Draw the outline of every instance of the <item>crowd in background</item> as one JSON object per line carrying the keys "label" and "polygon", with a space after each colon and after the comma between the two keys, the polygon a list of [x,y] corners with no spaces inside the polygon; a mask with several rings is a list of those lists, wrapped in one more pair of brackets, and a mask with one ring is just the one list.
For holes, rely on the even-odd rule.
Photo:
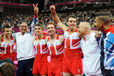
{"label": "crowd in background", "polygon": [[[73,15],[77,18],[77,25],[80,23],[78,22],[87,21],[92,25],[92,28],[96,28],[94,26],[95,24],[94,23],[95,21],[94,20],[97,15],[108,15],[112,18],[112,22],[114,22],[114,17],[113,19],[114,16],[112,11],[110,10],[114,10],[114,9],[100,9],[102,10],[98,10],[84,11],[79,11],[71,12],[63,13],[59,13],[59,15],[61,19],[61,20],[65,25],[66,21],[66,20],[68,16],[68,15],[72,14]],[[1,21],[0,26],[1,30],[6,24],[10,24],[13,28],[18,28],[18,27],[21,23],[21,22],[25,21],[23,22],[27,22],[28,26],[30,26],[32,22],[32,19],[33,15],[18,14],[16,14],[12,13],[14,14],[10,13],[6,15],[5,14],[2,18],[1,16],[0,23]],[[52,21],[52,18],[50,13],[42,13],[44,14],[40,13],[39,16],[39,23],[41,23],[45,29],[45,24],[46,24],[50,21]]]}

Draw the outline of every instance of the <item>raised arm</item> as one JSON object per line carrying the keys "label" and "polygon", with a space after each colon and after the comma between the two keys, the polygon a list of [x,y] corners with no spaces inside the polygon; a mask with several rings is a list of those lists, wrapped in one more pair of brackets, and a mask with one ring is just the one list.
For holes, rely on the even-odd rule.
{"label": "raised arm", "polygon": [[38,2],[37,4],[33,4],[34,14],[31,26],[31,30],[30,28],[31,31],[30,31],[33,36],[34,34],[34,27],[36,23],[37,25],[38,21],[38,12],[39,10],[37,6],[38,6]]}
{"label": "raised arm", "polygon": [[33,21],[35,25],[38,21],[38,14],[39,8],[36,6],[38,6],[38,2],[37,4],[33,4],[34,14]]}
{"label": "raised arm", "polygon": [[63,24],[60,20],[55,10],[55,6],[53,5],[51,5],[50,8],[53,18],[56,23],[61,29],[65,31],[66,30],[69,28]]}

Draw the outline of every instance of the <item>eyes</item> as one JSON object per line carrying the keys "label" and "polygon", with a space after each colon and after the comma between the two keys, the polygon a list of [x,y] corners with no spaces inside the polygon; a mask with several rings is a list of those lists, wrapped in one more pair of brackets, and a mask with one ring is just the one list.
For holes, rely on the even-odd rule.
{"label": "eyes", "polygon": [[35,30],[41,30],[41,28],[35,28]]}
{"label": "eyes", "polygon": [[6,30],[6,32],[12,32],[12,30]]}
{"label": "eyes", "polygon": [[76,23],[76,21],[75,21],[71,20],[68,22],[73,23],[71,22]]}
{"label": "eyes", "polygon": [[26,28],[28,26],[21,26],[22,28],[25,27]]}
{"label": "eyes", "polygon": [[47,29],[54,29],[54,27],[47,27]]}

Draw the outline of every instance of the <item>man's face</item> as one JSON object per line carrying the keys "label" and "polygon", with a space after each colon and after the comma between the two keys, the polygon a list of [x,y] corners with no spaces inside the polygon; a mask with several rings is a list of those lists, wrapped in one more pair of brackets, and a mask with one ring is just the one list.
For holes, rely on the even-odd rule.
{"label": "man's face", "polygon": [[56,29],[54,25],[53,24],[49,24],[47,27],[47,31],[49,35],[55,34],[56,33]]}
{"label": "man's face", "polygon": [[96,25],[97,30],[102,31],[103,31],[104,27],[103,28],[103,23],[102,22],[97,20],[97,18],[95,19]]}
{"label": "man's face", "polygon": [[36,35],[42,34],[42,28],[39,26],[35,26],[35,31]]}
{"label": "man's face", "polygon": [[24,33],[28,31],[28,27],[26,23],[22,23],[19,28],[21,33]]}
{"label": "man's face", "polygon": [[4,33],[4,35],[10,36],[12,32],[12,28],[5,28]]}
{"label": "man's face", "polygon": [[76,27],[76,18],[70,17],[68,20],[67,24],[70,29],[75,29]]}

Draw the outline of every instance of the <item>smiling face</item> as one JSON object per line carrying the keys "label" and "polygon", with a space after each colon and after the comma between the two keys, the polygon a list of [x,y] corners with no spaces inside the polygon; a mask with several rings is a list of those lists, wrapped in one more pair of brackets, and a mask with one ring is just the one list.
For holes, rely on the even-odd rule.
{"label": "smiling face", "polygon": [[42,30],[43,30],[41,26],[35,26],[35,31],[36,35],[42,34]]}
{"label": "smiling face", "polygon": [[67,22],[68,27],[71,29],[75,29],[76,27],[76,18],[70,17],[69,18]]}
{"label": "smiling face", "polygon": [[84,34],[86,32],[86,28],[84,27],[80,24],[79,23],[78,31],[82,34]]}
{"label": "smiling face", "polygon": [[10,36],[12,32],[12,28],[5,28],[4,31],[4,35]]}
{"label": "smiling face", "polygon": [[21,33],[23,33],[27,32],[28,28],[27,24],[24,22],[20,25],[20,27],[19,28]]}
{"label": "smiling face", "polygon": [[49,35],[52,35],[56,33],[56,29],[54,24],[48,24],[47,27],[47,31]]}
{"label": "smiling face", "polygon": [[78,29],[78,31],[82,34],[86,34],[87,32],[91,30],[91,25],[87,22],[80,22]]}

